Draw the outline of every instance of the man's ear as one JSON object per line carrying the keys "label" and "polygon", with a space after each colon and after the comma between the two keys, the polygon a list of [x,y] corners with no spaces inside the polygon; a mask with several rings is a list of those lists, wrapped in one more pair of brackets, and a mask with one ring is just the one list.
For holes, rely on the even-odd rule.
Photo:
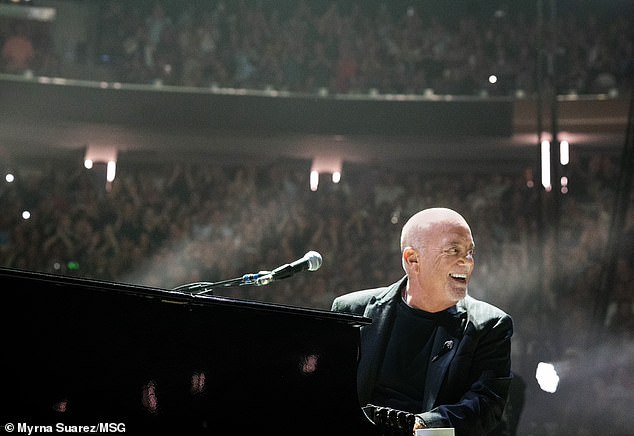
{"label": "man's ear", "polygon": [[403,262],[404,266],[410,267],[414,264],[417,264],[419,260],[419,256],[418,251],[411,247],[406,247],[403,251]]}

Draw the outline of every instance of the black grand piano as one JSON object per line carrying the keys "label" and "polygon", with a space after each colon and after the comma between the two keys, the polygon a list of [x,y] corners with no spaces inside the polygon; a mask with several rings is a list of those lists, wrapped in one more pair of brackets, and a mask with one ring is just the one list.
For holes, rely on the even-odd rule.
{"label": "black grand piano", "polygon": [[371,321],[366,318],[317,310],[212,296],[198,296],[181,292],[0,268],[2,341],[2,360],[0,425],[41,426],[41,430],[137,434],[159,431],[175,434],[245,434],[253,430],[279,435],[368,435],[374,427],[363,413],[356,395],[356,370],[359,348],[359,328]]}

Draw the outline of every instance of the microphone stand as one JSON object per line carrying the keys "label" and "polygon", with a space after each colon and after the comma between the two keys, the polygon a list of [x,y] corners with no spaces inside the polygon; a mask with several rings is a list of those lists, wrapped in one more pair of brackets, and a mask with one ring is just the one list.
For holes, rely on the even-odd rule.
{"label": "microphone stand", "polygon": [[216,287],[223,287],[240,286],[255,285],[259,286],[267,284],[271,281],[271,271],[261,271],[255,274],[246,274],[240,277],[214,282],[195,282],[182,285],[172,289],[175,291],[187,293],[193,296],[200,296],[209,293],[213,293],[213,289]]}
{"label": "microphone stand", "polygon": [[252,274],[245,274],[241,277],[215,282],[197,282],[181,285],[172,290],[179,292],[185,292],[192,296],[199,296],[213,291],[214,287],[244,286],[249,285],[263,286],[268,284],[274,280],[286,278],[301,270],[307,269],[311,271],[317,270],[321,266],[322,258],[320,254],[314,251],[309,251],[301,258],[289,264],[285,264],[271,271],[262,271]]}

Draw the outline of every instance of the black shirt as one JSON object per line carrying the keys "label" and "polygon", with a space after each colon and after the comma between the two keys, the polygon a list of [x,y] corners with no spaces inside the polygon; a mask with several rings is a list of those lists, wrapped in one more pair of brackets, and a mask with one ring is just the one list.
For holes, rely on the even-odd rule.
{"label": "black shirt", "polygon": [[412,308],[400,299],[397,305],[397,309],[385,355],[372,399],[373,404],[414,413],[421,413],[426,374],[432,346],[438,322],[444,312],[432,313]]}

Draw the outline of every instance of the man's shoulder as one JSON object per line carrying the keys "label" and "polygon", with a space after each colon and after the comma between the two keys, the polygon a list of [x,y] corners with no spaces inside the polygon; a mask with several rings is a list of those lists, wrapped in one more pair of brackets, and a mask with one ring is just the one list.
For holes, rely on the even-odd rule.
{"label": "man's shoulder", "polygon": [[378,296],[385,292],[386,287],[378,287],[376,288],[359,290],[347,293],[339,296],[335,298],[334,302],[345,303],[363,303],[367,302],[373,298]]}
{"label": "man's shoulder", "polygon": [[477,330],[484,330],[488,331],[492,329],[499,331],[504,331],[506,335],[510,337],[513,333],[514,327],[512,317],[502,309],[488,302],[480,300],[470,296],[466,296],[459,304],[468,314],[469,323]]}
{"label": "man's shoulder", "polygon": [[379,287],[381,288],[363,289],[359,291],[349,292],[346,294],[341,295],[336,298],[335,297],[335,301],[363,301],[368,300],[386,291],[387,287]]}
{"label": "man's shoulder", "polygon": [[400,284],[402,280],[399,281],[391,285],[354,291],[336,297],[333,301],[331,309],[334,311],[362,314],[367,306],[372,302],[383,298],[387,299]]}
{"label": "man's shoulder", "polygon": [[459,303],[472,317],[484,319],[497,318],[510,318],[510,315],[505,311],[499,307],[493,304],[468,295]]}

